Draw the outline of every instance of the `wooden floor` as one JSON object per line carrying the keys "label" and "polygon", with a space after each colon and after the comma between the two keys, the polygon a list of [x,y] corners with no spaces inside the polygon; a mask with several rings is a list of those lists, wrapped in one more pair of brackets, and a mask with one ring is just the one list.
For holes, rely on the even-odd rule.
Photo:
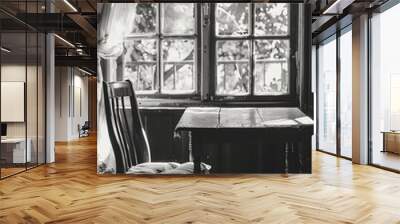
{"label": "wooden floor", "polygon": [[174,223],[350,223],[400,223],[400,175],[372,167],[353,165],[348,161],[317,152],[313,153],[313,175],[291,175],[287,177],[280,175],[234,175],[219,177],[152,177],[100,176],[96,175],[96,141],[94,137],[67,144],[57,144],[57,163],[37,168],[7,179],[0,181],[0,223]]}
{"label": "wooden floor", "polygon": [[396,170],[400,170],[400,155],[398,154],[393,153],[389,152],[383,152],[376,150],[375,149],[373,156],[373,163],[381,166]]}
{"label": "wooden floor", "polygon": [[25,171],[26,169],[25,167],[21,168],[3,168],[5,167],[1,168],[1,176],[2,178],[5,177],[21,172]]}

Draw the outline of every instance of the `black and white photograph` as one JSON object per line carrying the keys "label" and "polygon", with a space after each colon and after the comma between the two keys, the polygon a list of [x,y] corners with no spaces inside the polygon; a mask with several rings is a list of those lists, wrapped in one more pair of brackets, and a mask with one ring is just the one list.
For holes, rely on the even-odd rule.
{"label": "black and white photograph", "polygon": [[[311,173],[311,138],[313,130],[313,120],[301,111],[299,102],[310,96],[299,96],[299,88],[305,88],[299,80],[304,69],[297,55],[304,51],[303,35],[304,31],[300,17],[303,12],[297,4],[279,3],[101,3],[97,5],[98,21],[98,113],[99,118],[98,145],[98,173],[151,174],[204,174],[229,173]],[[276,104],[272,108],[266,101]]]}

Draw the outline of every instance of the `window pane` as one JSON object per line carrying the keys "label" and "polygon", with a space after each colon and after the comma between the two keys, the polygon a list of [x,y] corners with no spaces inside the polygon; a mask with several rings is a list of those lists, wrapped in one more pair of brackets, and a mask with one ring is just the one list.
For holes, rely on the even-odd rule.
{"label": "window pane", "polygon": [[281,95],[289,93],[289,85],[288,62],[289,40],[256,40],[254,46],[255,55],[254,56],[255,60],[254,64],[255,86],[255,95]]}
{"label": "window pane", "polygon": [[249,4],[245,3],[218,3],[216,7],[216,30],[217,36],[241,36],[249,34]]}
{"label": "window pane", "polygon": [[255,13],[254,32],[256,36],[284,35],[288,35],[288,4],[278,3],[256,3],[255,6]]}
{"label": "window pane", "polygon": [[133,83],[134,89],[137,91],[154,90],[155,79],[157,72],[157,41],[153,39],[144,39],[140,40],[129,40],[125,41],[125,48],[126,52],[124,58],[125,62],[124,75],[124,79],[130,79]]}
{"label": "window pane", "polygon": [[247,95],[249,92],[249,77],[250,73],[249,48],[249,42],[245,40],[237,40],[233,41],[217,41],[217,82],[216,95]]}
{"label": "window pane", "polygon": [[[1,133],[8,138],[18,138],[23,147],[18,150],[14,150],[15,146],[7,144],[2,144],[0,150],[1,157],[0,161],[1,173],[1,178],[26,170],[26,163],[31,161],[32,152],[27,151],[25,146],[32,143],[30,139],[24,138],[28,133],[28,124],[24,114],[28,112],[25,95],[32,96],[37,94],[32,92],[27,92],[27,73],[30,68],[28,59],[32,56],[26,42],[27,33],[23,32],[3,32],[1,35],[1,47],[8,50],[0,50],[1,58],[0,74],[1,82],[0,89],[2,94],[1,99],[0,111],[2,115],[1,120],[1,124],[6,126],[6,133]],[[4,96],[11,93],[14,95],[5,97]],[[23,30],[18,28],[18,31],[25,31]]]}
{"label": "window pane", "polygon": [[[400,149],[399,139],[400,123],[400,65],[399,61],[400,43],[399,45],[400,33],[397,28],[400,20],[400,3],[381,13],[374,13],[371,19],[371,49],[373,53],[371,55],[371,65],[372,69],[370,83],[371,87],[370,104],[370,109],[371,118],[370,129],[372,144],[372,163],[378,165],[400,171],[400,154],[398,154]],[[385,134],[382,132],[390,132]]]}
{"label": "window pane", "polygon": [[158,17],[157,8],[157,4],[151,3],[153,4],[147,3],[138,3],[136,8],[136,12],[132,33],[132,35],[152,34],[156,33],[157,25],[157,15]]}
{"label": "window pane", "polygon": [[318,49],[318,92],[317,90],[318,98],[318,116],[319,120],[318,125],[318,143],[319,149],[332,153],[336,154],[336,92],[336,40],[334,40],[324,45],[320,45]]}
{"label": "window pane", "polygon": [[341,155],[351,158],[352,156],[352,32],[350,31],[340,37],[340,101],[340,112],[341,142]]}
{"label": "window pane", "polygon": [[163,87],[162,92],[165,93],[177,94],[182,93],[190,93],[195,91],[196,89],[194,54],[194,45],[195,41],[192,39],[167,39],[162,41],[162,48],[163,70]]}
{"label": "window pane", "polygon": [[195,30],[195,25],[194,4],[190,3],[191,4],[179,3],[169,3],[167,4],[162,4],[162,13],[163,17],[162,30],[163,34],[168,34],[183,35],[194,34]]}

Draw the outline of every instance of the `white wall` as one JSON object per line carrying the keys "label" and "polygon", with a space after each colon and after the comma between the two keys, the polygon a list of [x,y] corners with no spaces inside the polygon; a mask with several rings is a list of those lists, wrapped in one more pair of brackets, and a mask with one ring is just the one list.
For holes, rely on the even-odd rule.
{"label": "white wall", "polygon": [[[78,75],[76,70],[74,70],[74,83],[73,81],[74,91],[71,93],[73,94],[72,98],[74,102],[70,104],[73,105],[72,112],[71,128],[72,127],[70,134],[73,138],[79,138],[78,125],[83,125],[85,121],[88,121],[88,77],[86,76],[82,76],[82,73],[78,71]],[[77,92],[79,91],[80,93]]]}
{"label": "white wall", "polygon": [[84,76],[84,74],[75,68],[69,67],[56,67],[56,76],[55,107],[55,141],[67,141],[79,138],[78,125],[83,125],[84,122],[88,120],[88,77]]}
{"label": "white wall", "polygon": [[[45,90],[43,89],[44,85],[44,75],[42,67],[15,63],[11,64],[3,64],[1,67],[1,82],[24,82],[26,86],[26,106],[24,105],[22,109],[27,116],[25,121],[19,122],[7,122],[7,137],[12,138],[24,138],[26,135],[28,139],[30,139],[32,154],[32,161],[35,162],[37,157],[40,163],[44,163],[45,137],[45,132],[44,128],[45,122],[44,109],[44,101],[45,97],[44,94]],[[13,113],[11,108],[1,108],[2,112]],[[7,96],[2,95],[2,98]]]}
{"label": "white wall", "polygon": [[[36,67],[27,65],[29,66],[14,64],[6,64],[1,66],[1,81],[8,82],[22,82],[26,83],[26,75],[28,76],[27,99],[27,106],[31,108],[27,108],[28,130],[28,138],[31,131],[29,130],[36,130],[37,116],[36,112],[37,102],[37,97],[36,88],[28,88],[36,85],[36,80],[32,80],[32,75],[36,76]],[[24,122],[8,122],[7,133],[8,137],[25,137],[25,131],[26,121]],[[9,108],[1,108],[1,110],[6,110]],[[35,136],[36,138],[36,131]]]}
{"label": "white wall", "polygon": [[[12,65],[10,64],[8,65],[2,65],[1,68],[1,81],[13,81],[26,82],[25,78],[26,74],[26,69],[25,65],[20,65],[16,64]],[[7,136],[10,137],[25,137],[25,122],[10,122],[12,123],[7,123]],[[1,110],[7,110],[7,108],[1,108]]]}
{"label": "white wall", "polygon": [[70,72],[68,67],[56,67],[55,70],[55,141],[68,141],[68,130],[69,110],[69,98]]}

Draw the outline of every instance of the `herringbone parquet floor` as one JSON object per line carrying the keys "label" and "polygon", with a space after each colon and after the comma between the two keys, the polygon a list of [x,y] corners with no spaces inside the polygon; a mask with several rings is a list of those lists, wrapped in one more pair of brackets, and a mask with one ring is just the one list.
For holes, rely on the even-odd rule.
{"label": "herringbone parquet floor", "polygon": [[96,139],[92,137],[80,141],[57,145],[57,163],[40,167],[22,174],[0,181],[0,223],[173,223],[344,223],[368,223],[377,224],[400,223],[400,175],[371,167],[354,165],[348,161],[317,152],[313,153],[313,175],[291,175],[287,177],[280,175],[236,175],[213,177],[147,177],[101,176],[96,175]]}

